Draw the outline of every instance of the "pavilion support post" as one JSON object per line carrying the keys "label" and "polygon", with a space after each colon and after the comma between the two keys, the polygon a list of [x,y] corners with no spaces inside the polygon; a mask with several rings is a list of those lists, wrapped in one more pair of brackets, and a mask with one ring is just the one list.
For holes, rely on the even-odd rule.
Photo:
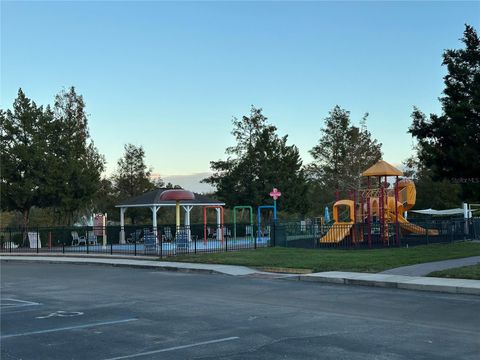
{"label": "pavilion support post", "polygon": [[159,206],[155,206],[155,205],[151,207],[152,215],[152,222],[153,232],[156,240],[155,240],[157,244],[158,244],[157,227],[157,213],[160,208]]}
{"label": "pavilion support post", "polygon": [[176,204],[176,230],[179,231],[181,225],[180,216],[180,203],[177,199]]}
{"label": "pavilion support post", "polygon": [[188,205],[186,206],[182,206],[184,210],[184,225],[186,229],[187,233],[188,241],[192,241],[191,237],[190,220],[190,213],[193,208],[193,206]]}
{"label": "pavilion support post", "polygon": [[120,226],[121,226],[119,242],[120,244],[124,244],[126,243],[125,238],[124,221],[124,217],[126,209],[127,208],[121,207],[120,210]]}
{"label": "pavilion support post", "polygon": [[221,221],[221,209],[219,208],[215,208],[216,212],[216,216],[217,232],[217,239],[222,240],[223,240],[222,226]]}

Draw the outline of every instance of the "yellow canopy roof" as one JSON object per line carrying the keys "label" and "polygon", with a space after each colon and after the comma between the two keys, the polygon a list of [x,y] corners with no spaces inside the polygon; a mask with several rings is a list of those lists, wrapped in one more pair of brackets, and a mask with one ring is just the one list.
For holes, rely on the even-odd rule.
{"label": "yellow canopy roof", "polygon": [[362,173],[362,176],[403,176],[403,173],[399,170],[390,164],[382,160],[379,160],[378,162]]}

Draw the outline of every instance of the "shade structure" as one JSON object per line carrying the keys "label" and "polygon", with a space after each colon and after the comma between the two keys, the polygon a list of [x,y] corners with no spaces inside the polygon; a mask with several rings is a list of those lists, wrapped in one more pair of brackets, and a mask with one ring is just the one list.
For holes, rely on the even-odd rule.
{"label": "shade structure", "polygon": [[195,199],[195,195],[191,191],[180,189],[174,189],[170,190],[167,190],[161,193],[159,200],[162,201],[174,201],[189,200],[193,200]]}
{"label": "shade structure", "polygon": [[195,195],[190,191],[181,189],[175,189],[171,190],[167,190],[163,192],[160,196],[160,200],[169,201],[167,200],[172,200],[176,201],[176,224],[178,230],[180,226],[180,201],[185,200],[193,200],[195,199]]}
{"label": "shade structure", "polygon": [[[146,207],[151,209],[152,213],[152,219],[153,231],[156,232],[157,224],[157,211],[162,207],[169,207],[176,206],[177,225],[179,220],[179,205],[182,206],[185,211],[185,226],[190,227],[190,212],[194,206],[210,206],[214,205],[221,206],[225,205],[225,203],[210,198],[210,197],[200,194],[195,194],[188,191],[186,192],[191,194],[180,193],[179,191],[187,191],[182,189],[175,189],[159,188],[138,196],[126,199],[116,205],[117,208],[120,208],[120,224],[121,228],[120,235],[120,243],[125,244],[124,218],[125,212],[130,208]],[[166,192],[170,192],[173,190],[176,194],[164,195],[167,199],[163,198],[162,194]],[[190,198],[183,200],[175,200],[175,198],[181,197]],[[174,199],[168,200],[171,196]]]}
{"label": "shade structure", "polygon": [[399,170],[392,165],[383,160],[379,160],[378,162],[362,173],[362,176],[368,177],[369,176],[403,176],[403,172]]}

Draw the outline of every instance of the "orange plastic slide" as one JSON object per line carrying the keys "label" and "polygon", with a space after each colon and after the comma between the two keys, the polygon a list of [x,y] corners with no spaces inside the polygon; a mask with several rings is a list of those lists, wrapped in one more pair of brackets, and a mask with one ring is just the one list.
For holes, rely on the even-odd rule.
{"label": "orange plastic slide", "polygon": [[409,222],[402,215],[398,214],[398,222],[400,223],[400,227],[404,230],[411,233],[423,235],[427,234],[427,230],[428,231],[428,235],[432,235],[434,236],[439,235],[438,230],[434,229],[428,229],[428,230],[424,228]]}
{"label": "orange plastic slide", "polygon": [[345,239],[344,238],[348,236],[353,225],[353,222],[345,222],[339,223],[335,222],[326,234],[325,236],[320,239],[320,243],[338,243]]}

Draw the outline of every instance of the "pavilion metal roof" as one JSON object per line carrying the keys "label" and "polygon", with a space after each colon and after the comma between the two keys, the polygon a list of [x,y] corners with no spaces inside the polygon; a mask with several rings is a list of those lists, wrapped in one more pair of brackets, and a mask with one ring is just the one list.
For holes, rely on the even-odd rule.
{"label": "pavilion metal roof", "polygon": [[[159,188],[152,191],[150,191],[138,196],[129,198],[120,202],[119,204],[115,205],[115,207],[138,207],[161,206],[175,206],[176,202],[174,201],[160,201],[160,196],[164,191],[169,190],[173,190],[166,188]],[[207,206],[215,205],[220,206],[226,205],[225,203],[211,198],[207,196],[202,194],[195,193],[195,200],[190,200],[180,201],[180,205]]]}

